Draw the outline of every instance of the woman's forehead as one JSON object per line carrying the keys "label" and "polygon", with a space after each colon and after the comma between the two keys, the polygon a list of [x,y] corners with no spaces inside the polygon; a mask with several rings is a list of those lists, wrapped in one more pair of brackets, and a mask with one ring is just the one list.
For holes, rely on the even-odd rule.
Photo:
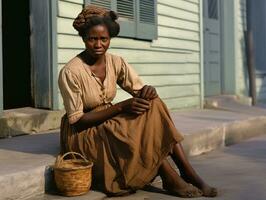
{"label": "woman's forehead", "polygon": [[104,25],[100,24],[102,25],[96,25],[92,27],[88,30],[88,34],[105,34],[109,35],[108,28]]}

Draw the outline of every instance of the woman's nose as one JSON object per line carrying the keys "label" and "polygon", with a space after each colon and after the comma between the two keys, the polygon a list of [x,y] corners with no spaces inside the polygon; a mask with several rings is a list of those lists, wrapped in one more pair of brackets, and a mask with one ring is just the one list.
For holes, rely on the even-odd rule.
{"label": "woman's nose", "polygon": [[95,47],[99,48],[100,46],[101,48],[101,41],[99,39],[95,41]]}

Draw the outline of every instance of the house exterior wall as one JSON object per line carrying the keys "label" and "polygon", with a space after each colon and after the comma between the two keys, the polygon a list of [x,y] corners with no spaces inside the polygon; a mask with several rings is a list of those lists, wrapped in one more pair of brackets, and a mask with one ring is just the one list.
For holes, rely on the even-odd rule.
{"label": "house exterior wall", "polygon": [[[145,41],[119,37],[112,39],[109,52],[119,55],[126,59],[135,69],[139,73],[145,84],[149,84],[155,86],[160,96],[170,109],[197,108],[201,106],[201,59],[201,53],[200,18],[201,14],[200,9],[200,0],[157,0],[158,24],[158,39],[151,41]],[[72,25],[73,20],[81,10],[83,5],[83,0],[59,0],[58,3],[57,29],[58,33],[57,37],[58,43],[58,72],[63,67],[66,62],[84,49],[84,45],[81,39],[77,34]],[[119,88],[115,102],[122,100],[130,96]],[[63,108],[62,100],[60,96],[59,100],[60,108]]]}

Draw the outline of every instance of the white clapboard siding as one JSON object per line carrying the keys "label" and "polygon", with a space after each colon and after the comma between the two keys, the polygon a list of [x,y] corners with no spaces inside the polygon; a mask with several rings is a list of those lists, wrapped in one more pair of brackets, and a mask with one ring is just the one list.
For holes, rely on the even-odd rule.
{"label": "white clapboard siding", "polygon": [[190,1],[184,0],[159,0],[158,3],[159,4],[171,6],[171,7],[180,9],[188,11],[194,13],[199,13],[199,0],[197,4],[189,2]]}
{"label": "white clapboard siding", "polygon": [[164,26],[172,27],[174,28],[178,28],[186,30],[195,31],[199,31],[199,23],[195,22],[193,22],[185,20],[178,19],[161,15],[163,16],[158,17],[158,24]]}
{"label": "white clapboard siding", "polygon": [[[164,86],[156,87],[157,92],[162,99],[176,98],[183,97],[195,96],[199,96],[199,88],[197,84],[193,85],[187,85],[169,86]],[[120,89],[118,89],[116,98],[116,102],[124,100],[130,97],[130,95],[122,90]]]}
{"label": "white clapboard siding", "polygon": [[197,13],[192,13],[192,12],[180,9],[173,8],[172,6],[163,4],[158,4],[157,9],[158,14],[170,17],[181,19],[183,19],[184,16],[186,16],[186,20],[199,23],[199,18]]}
{"label": "white clapboard siding", "polygon": [[169,52],[148,51],[147,51],[140,49],[138,51],[134,51],[129,49],[122,49],[124,50],[116,49],[110,49],[109,52],[116,54],[126,59],[128,62],[135,63],[141,62],[142,63],[164,63],[183,62],[187,62],[189,56],[190,61],[193,62],[197,62],[199,61],[199,57],[191,55],[178,54]]}
{"label": "white clapboard siding", "polygon": [[182,39],[194,41],[199,41],[199,36],[200,38],[199,32],[194,32],[186,30],[179,29],[162,26],[159,26],[158,29],[158,37],[174,38],[178,39]]}
{"label": "white clapboard siding", "polygon": [[197,5],[199,1],[197,0],[183,0],[185,1],[193,3]]}
{"label": "white clapboard siding", "polygon": [[81,6],[84,2],[84,0],[60,0],[63,1],[72,3],[81,4]]}
{"label": "white clapboard siding", "polygon": [[74,4],[69,2],[63,1],[59,1],[58,10],[58,15],[61,17],[65,17],[69,18],[74,19],[82,9],[83,5],[81,4]]}
{"label": "white clapboard siding", "polygon": [[[152,41],[148,41],[125,38],[112,38],[109,52],[120,56],[129,62],[141,77],[144,83],[155,86],[160,96],[166,103],[170,109],[178,109],[195,107],[199,108],[201,103],[200,84],[201,81],[200,76],[200,22],[200,0],[157,0],[158,24],[158,38]],[[72,58],[84,49],[84,44],[74,28],[72,26],[73,20],[79,13],[83,6],[83,0],[59,0],[58,7],[57,29],[58,35],[57,41],[58,43],[58,71]],[[119,88],[114,103],[130,97],[127,93]],[[62,98],[59,103],[62,107]]]}
{"label": "white clapboard siding", "polygon": [[80,49],[84,48],[84,44],[81,37],[77,35],[72,35],[58,34],[58,47],[61,48],[65,48]]}
{"label": "white clapboard siding", "polygon": [[173,110],[189,108],[200,108],[200,97],[198,96],[190,96],[186,97],[183,97],[167,99],[163,99],[163,100],[166,104],[169,109]]}
{"label": "white clapboard siding", "polygon": [[199,70],[200,71],[198,63],[160,63],[148,64],[144,64],[132,63],[133,66],[137,73],[141,75],[184,75],[195,74],[199,74]]}
{"label": "white clapboard siding", "polygon": [[175,75],[171,75],[151,76],[142,76],[142,80],[148,85],[159,86],[165,85],[163,86],[178,85],[184,85],[195,84],[199,84],[199,75],[197,74],[195,75],[178,75],[180,76]]}
{"label": "white clapboard siding", "polygon": [[77,49],[76,50],[70,49],[58,49],[58,63],[60,64],[64,64],[66,63],[71,59],[77,55],[82,51]]}
{"label": "white clapboard siding", "polygon": [[189,41],[180,39],[164,38],[160,38],[160,39],[153,42],[152,46],[155,47],[162,47],[176,49],[181,49],[194,51],[198,51],[200,50],[199,43],[198,41]]}
{"label": "white clapboard siding", "polygon": [[73,28],[72,23],[73,25],[73,19],[64,18],[60,17],[58,17],[57,20],[57,29],[58,33],[66,34],[70,34],[77,35],[77,31]]}

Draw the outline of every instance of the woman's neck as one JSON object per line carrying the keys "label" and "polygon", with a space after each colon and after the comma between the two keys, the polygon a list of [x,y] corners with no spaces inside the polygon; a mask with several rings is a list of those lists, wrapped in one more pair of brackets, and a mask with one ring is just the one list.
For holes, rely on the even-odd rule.
{"label": "woman's neck", "polygon": [[101,64],[105,63],[105,54],[102,55],[98,57],[95,57],[91,56],[86,50],[84,51],[79,55],[82,60],[87,64],[91,66],[94,65],[103,65]]}

